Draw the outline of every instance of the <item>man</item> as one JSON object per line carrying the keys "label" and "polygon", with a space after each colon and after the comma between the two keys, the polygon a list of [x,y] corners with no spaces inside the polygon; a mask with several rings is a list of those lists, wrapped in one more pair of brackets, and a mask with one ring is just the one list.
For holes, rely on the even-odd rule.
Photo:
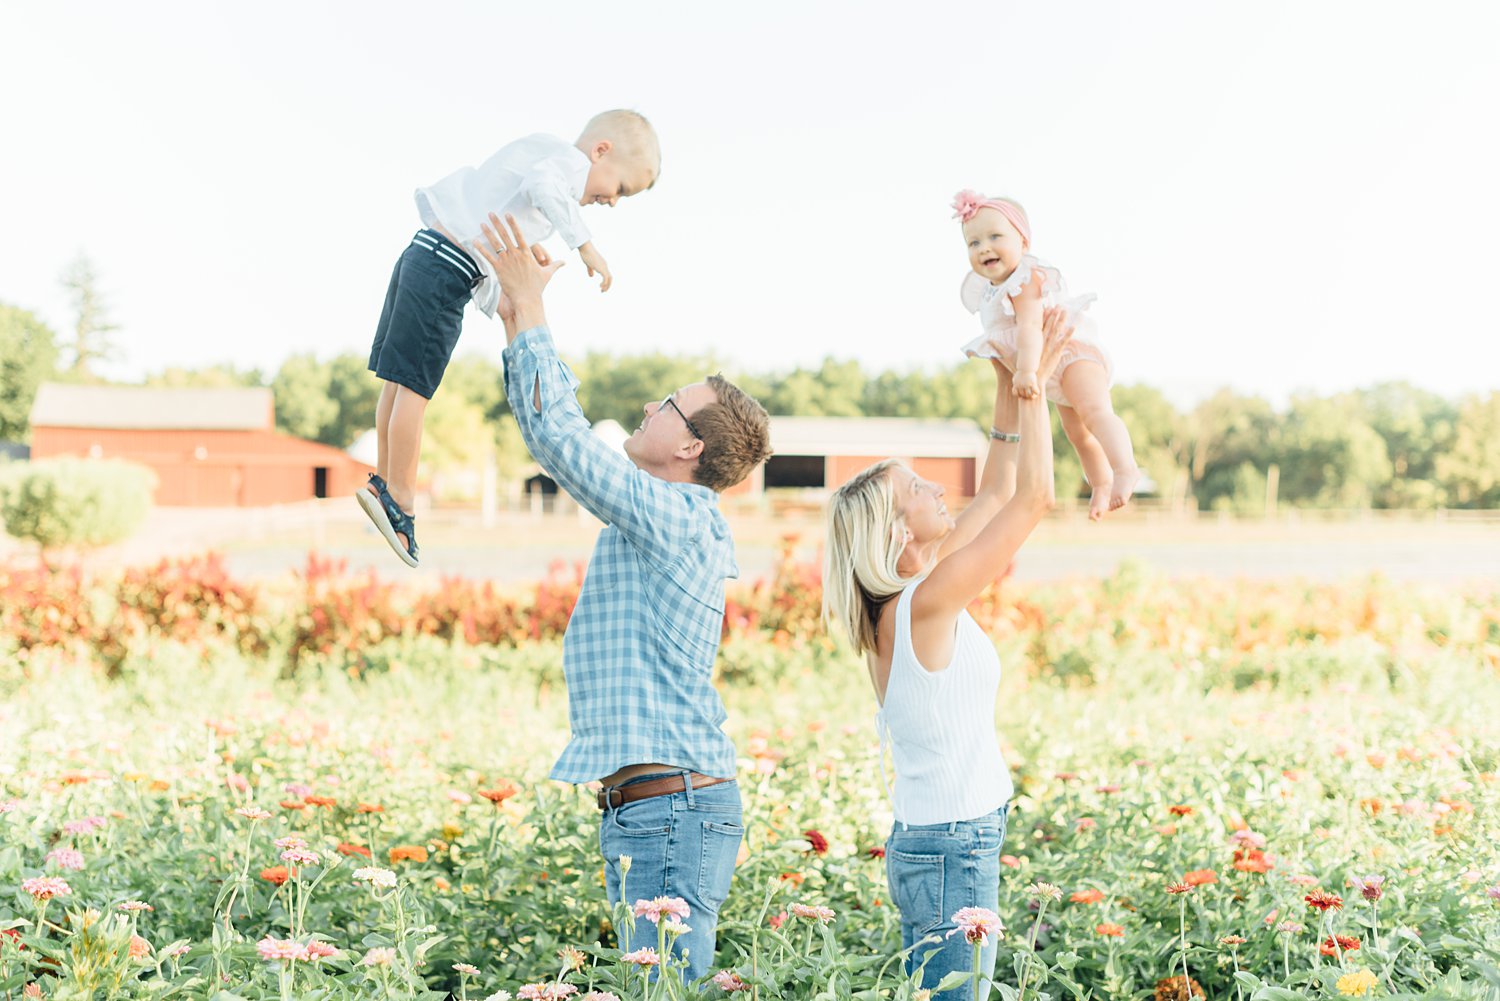
{"label": "man", "polygon": [[[571,738],[550,777],[573,783],[600,782],[600,839],[610,903],[665,896],[683,898],[690,910],[676,950],[686,957],[689,978],[702,977],[711,967],[718,913],[728,889],[744,830],[732,742],[721,731],[726,711],[710,680],[722,630],[725,579],[737,576],[732,539],[717,506],[718,493],[742,480],[769,455],[769,420],[757,402],[717,374],[644,406],[645,418],[625,444],[625,458],[594,436],[576,398],[577,380],[557,356],[544,316],[542,292],[560,264],[532,251],[509,216],[504,226],[494,214],[477,248],[494,269],[504,295],[498,311],[506,328],[505,379],[508,400],[531,454],[560,486],[603,522],[564,641],[563,665],[568,688]],[[633,941],[642,947],[657,942],[657,926],[641,917]],[[621,855],[633,860],[622,887]]]}

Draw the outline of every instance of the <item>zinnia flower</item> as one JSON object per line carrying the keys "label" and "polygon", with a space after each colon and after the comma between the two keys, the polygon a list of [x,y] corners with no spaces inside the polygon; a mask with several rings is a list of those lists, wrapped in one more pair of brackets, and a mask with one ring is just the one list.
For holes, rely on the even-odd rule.
{"label": "zinnia flower", "polygon": [[343,842],[336,847],[336,851],[340,854],[347,856],[351,856],[358,855],[367,858],[372,857],[370,848],[347,842]]}
{"label": "zinnia flower", "polygon": [[518,996],[519,1001],[558,1001],[570,997],[578,992],[578,988],[572,984],[553,983],[524,985],[520,990]]}
{"label": "zinnia flower", "polygon": [[374,866],[359,868],[352,873],[352,879],[359,882],[369,882],[372,887],[388,888],[395,887],[397,883],[397,877],[393,871]]}
{"label": "zinnia flower", "polygon": [[958,926],[949,931],[945,937],[949,937],[958,932],[962,932],[967,942],[972,945],[979,944],[988,944],[991,935],[998,936],[1003,930],[1003,926],[997,914],[991,910],[975,907],[965,907],[954,913],[950,919]]}
{"label": "zinnia flower", "polygon": [[305,839],[299,835],[292,834],[275,840],[273,843],[276,848],[284,850],[292,848],[299,848],[306,847],[307,843]]}
{"label": "zinnia flower", "polygon": [[276,886],[280,886],[286,882],[290,874],[287,866],[275,866],[262,869],[259,874],[260,878],[269,882]]}
{"label": "zinnia flower", "polygon": [[737,972],[729,970],[723,970],[713,976],[714,983],[727,993],[733,993],[748,990],[750,985],[744,982]]}
{"label": "zinnia flower", "polygon": [[1218,879],[1215,871],[1210,869],[1203,869],[1189,872],[1185,874],[1183,881],[1191,886],[1209,885],[1217,883]]}
{"label": "zinnia flower", "polygon": [[85,861],[82,853],[75,849],[63,847],[54,849],[45,857],[47,862],[56,864],[59,869],[76,871],[84,869]]}
{"label": "zinnia flower", "polygon": [[301,945],[292,940],[281,940],[268,935],[257,943],[257,951],[262,959],[276,961],[292,961],[302,958],[304,950]]}
{"label": "zinnia flower", "polygon": [[1377,874],[1363,877],[1356,876],[1351,878],[1350,882],[1361,894],[1367,901],[1376,902],[1383,896],[1383,885],[1385,878]]}
{"label": "zinnia flower", "polygon": [[1347,952],[1357,951],[1360,947],[1360,940],[1355,937],[1339,935],[1327,937],[1320,946],[1320,953],[1325,956],[1336,956],[1340,950]]}
{"label": "zinnia flower", "polygon": [[1235,935],[1227,935],[1220,939],[1221,944],[1232,946],[1236,946],[1240,944],[1244,944],[1247,940],[1241,936]]}
{"label": "zinnia flower", "polygon": [[241,807],[236,809],[235,813],[252,821],[258,821],[267,819],[272,816],[269,812],[261,808],[254,806]]}
{"label": "zinnia flower", "polygon": [[1165,889],[1168,894],[1177,895],[1191,893],[1193,890],[1193,885],[1185,882],[1175,882],[1168,885]]}
{"label": "zinnia flower", "polygon": [[1182,817],[1190,815],[1194,812],[1194,807],[1186,805],[1174,805],[1169,807],[1169,811],[1173,816]]}
{"label": "zinnia flower", "polygon": [[1102,891],[1095,889],[1084,890],[1076,891],[1070,895],[1069,900],[1072,903],[1083,904],[1094,904],[1103,900],[1105,896]]}
{"label": "zinnia flower", "polygon": [[1337,990],[1344,996],[1362,997],[1368,994],[1377,982],[1377,978],[1370,970],[1362,969],[1339,977],[1336,983]]}
{"label": "zinnia flower", "polygon": [[1339,895],[1318,889],[1307,894],[1304,898],[1309,907],[1325,913],[1331,909],[1342,909],[1343,901]]}
{"label": "zinnia flower", "polygon": [[1181,975],[1159,980],[1156,984],[1153,997],[1157,1001],[1186,1001],[1192,997],[1204,997],[1204,992],[1200,984],[1191,978],[1187,978],[1186,983]]}
{"label": "zinnia flower", "polygon": [[137,935],[132,935],[129,940],[128,947],[128,954],[131,959],[143,959],[149,957],[152,951],[152,947],[146,939]]}
{"label": "zinnia flower", "polygon": [[38,902],[50,900],[55,897],[71,895],[72,889],[65,879],[54,877],[39,877],[23,881],[21,885],[22,890],[30,895]]}
{"label": "zinnia flower", "polygon": [[557,953],[558,957],[566,967],[576,971],[582,968],[587,958],[586,954],[576,947],[571,945],[567,945],[560,948]]}
{"label": "zinnia flower", "polygon": [[520,791],[513,783],[506,781],[494,788],[486,790],[479,790],[480,796],[498,806],[507,799],[516,795]]}
{"label": "zinnia flower", "polygon": [[834,919],[835,913],[832,909],[825,906],[794,903],[788,909],[791,915],[811,920],[816,920],[824,924]]}
{"label": "zinnia flower", "polygon": [[1037,882],[1026,887],[1026,893],[1039,900],[1043,899],[1057,901],[1061,899],[1062,891],[1058,886],[1045,882]]}
{"label": "zinnia flower", "polygon": [[122,902],[118,906],[119,910],[133,913],[154,911],[154,907],[146,902],[137,900],[133,901]]}
{"label": "zinnia flower", "polygon": [[472,965],[464,963],[453,964],[453,969],[461,974],[468,976],[480,976],[480,970],[476,967]]}
{"label": "zinnia flower", "polygon": [[360,965],[369,966],[389,966],[394,962],[396,954],[395,949],[390,947],[375,947],[369,949],[360,962]]}
{"label": "zinnia flower", "polygon": [[820,856],[826,854],[829,848],[829,843],[826,837],[822,833],[815,829],[809,829],[803,832],[803,837],[809,842],[811,851],[815,854]]}
{"label": "zinnia flower", "polygon": [[1101,936],[1108,937],[1123,937],[1124,933],[1123,927],[1118,924],[1105,922],[1096,925],[1095,932]]}
{"label": "zinnia flower", "polygon": [[691,912],[684,898],[663,896],[648,900],[644,899],[637,900],[634,906],[634,916],[638,918],[645,917],[655,924],[659,924],[663,917],[686,919]]}
{"label": "zinnia flower", "polygon": [[281,852],[280,858],[285,861],[301,865],[315,865],[319,863],[320,857],[318,853],[309,849],[294,847]]}
{"label": "zinnia flower", "polygon": [[660,958],[655,948],[646,947],[621,956],[621,961],[645,967],[659,966]]}
{"label": "zinnia flower", "polygon": [[303,947],[302,953],[298,958],[303,961],[316,962],[324,958],[332,957],[338,955],[338,949],[329,943],[319,940],[313,940]]}
{"label": "zinnia flower", "polygon": [[420,863],[426,863],[429,857],[426,847],[415,845],[403,845],[391,848],[388,853],[390,862],[394,863],[405,860],[410,860]]}

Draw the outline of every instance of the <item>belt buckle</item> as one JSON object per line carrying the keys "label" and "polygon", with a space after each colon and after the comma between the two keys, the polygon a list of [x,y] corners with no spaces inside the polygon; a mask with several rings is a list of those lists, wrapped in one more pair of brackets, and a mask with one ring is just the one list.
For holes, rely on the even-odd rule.
{"label": "belt buckle", "polygon": [[597,795],[596,801],[598,806],[602,810],[612,807],[617,808],[623,804],[623,793],[619,787],[610,787],[601,789]]}

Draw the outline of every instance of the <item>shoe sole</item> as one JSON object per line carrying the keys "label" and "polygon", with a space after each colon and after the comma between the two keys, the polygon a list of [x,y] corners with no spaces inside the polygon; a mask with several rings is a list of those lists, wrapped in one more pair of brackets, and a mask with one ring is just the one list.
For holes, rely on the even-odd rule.
{"label": "shoe sole", "polygon": [[410,567],[416,567],[420,564],[403,547],[378,497],[372,494],[368,490],[361,488],[356,493],[356,498],[360,506],[397,555]]}

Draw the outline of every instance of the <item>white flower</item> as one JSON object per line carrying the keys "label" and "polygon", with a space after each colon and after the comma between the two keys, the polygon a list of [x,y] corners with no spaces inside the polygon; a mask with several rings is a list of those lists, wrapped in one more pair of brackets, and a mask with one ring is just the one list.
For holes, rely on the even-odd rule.
{"label": "white flower", "polygon": [[355,881],[360,882],[368,881],[374,887],[391,888],[397,886],[397,878],[394,871],[372,866],[359,868],[353,872],[352,877]]}

